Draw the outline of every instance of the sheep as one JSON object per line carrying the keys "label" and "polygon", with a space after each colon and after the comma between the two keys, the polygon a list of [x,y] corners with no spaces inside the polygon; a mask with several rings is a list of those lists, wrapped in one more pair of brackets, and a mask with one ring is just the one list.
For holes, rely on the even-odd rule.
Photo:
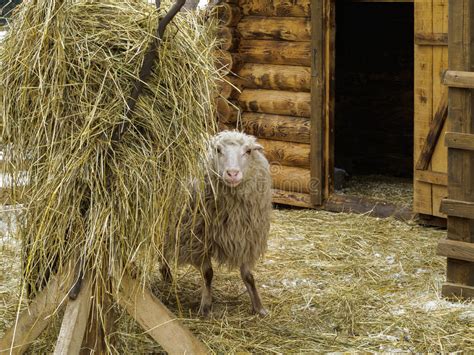
{"label": "sheep", "polygon": [[241,276],[250,297],[254,313],[264,316],[268,313],[262,304],[255,283],[252,271],[257,261],[266,252],[272,206],[271,199],[271,180],[269,164],[263,153],[263,147],[256,142],[255,137],[236,131],[223,131],[209,139],[209,149],[205,159],[207,170],[202,201],[203,208],[197,216],[189,217],[179,233],[179,240],[170,237],[165,243],[164,259],[161,269],[164,280],[170,280],[169,260],[174,259],[178,265],[191,264],[201,272],[203,282],[199,312],[205,317],[209,314],[212,303],[211,285],[213,276],[211,259],[232,269],[239,267]]}

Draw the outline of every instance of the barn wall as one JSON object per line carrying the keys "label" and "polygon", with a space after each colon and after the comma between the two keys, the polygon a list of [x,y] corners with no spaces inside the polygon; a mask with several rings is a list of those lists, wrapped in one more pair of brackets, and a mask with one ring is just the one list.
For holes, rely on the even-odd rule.
{"label": "barn wall", "polygon": [[222,128],[241,127],[245,131],[258,137],[259,141],[264,147],[265,153],[271,164],[275,202],[309,207],[310,177],[310,143],[311,85],[311,42],[310,0],[235,0],[234,3],[226,3],[221,11],[223,26],[219,31],[225,42],[222,48],[231,53],[233,74],[229,74],[228,78],[241,92],[232,91],[228,96],[240,111],[240,115],[235,112],[235,108],[222,104],[217,117]]}

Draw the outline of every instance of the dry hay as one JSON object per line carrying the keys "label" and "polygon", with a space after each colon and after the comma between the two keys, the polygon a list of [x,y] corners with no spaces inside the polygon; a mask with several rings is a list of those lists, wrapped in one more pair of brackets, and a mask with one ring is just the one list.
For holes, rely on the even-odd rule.
{"label": "dry hay", "polygon": [[346,186],[337,192],[350,195],[357,196],[369,197],[374,199],[393,203],[407,208],[411,208],[413,204],[413,179],[379,175],[355,175],[348,180]]}
{"label": "dry hay", "polygon": [[[423,352],[474,351],[474,303],[450,302],[439,297],[440,288],[445,272],[445,259],[435,255],[436,243],[447,232],[389,219],[379,219],[363,215],[343,214],[306,210],[275,210],[267,256],[257,267],[255,275],[265,304],[270,309],[270,316],[262,319],[249,313],[250,302],[238,274],[224,269],[215,271],[214,292],[215,301],[212,318],[203,320],[197,317],[200,281],[198,273],[192,269],[182,268],[177,285],[178,305],[174,288],[163,292],[161,282],[156,275],[155,290],[176,314],[181,309],[185,324],[216,353],[229,353],[243,351],[266,353],[281,352],[374,351],[408,351]],[[115,329],[116,351],[120,353],[156,353],[160,348],[127,317],[123,315]],[[16,289],[2,290],[1,313],[11,324],[15,311],[7,312],[5,303],[11,302]],[[34,344],[32,353],[45,353],[54,343],[54,332],[50,329],[49,336]],[[17,266],[14,276],[20,275]],[[9,261],[17,264],[17,258]],[[11,249],[17,249],[13,243]]]}
{"label": "dry hay", "polygon": [[[23,276],[33,295],[47,282],[50,274],[61,271],[68,260],[82,260],[85,271],[92,274],[96,302],[100,302],[103,288],[118,280],[124,268],[133,262],[135,275],[144,281],[160,255],[163,236],[175,227],[190,198],[192,178],[202,181],[199,157],[205,148],[204,135],[214,130],[214,97],[220,73],[215,69],[213,22],[191,12],[179,13],[168,27],[159,52],[159,59],[130,120],[126,114],[126,104],[149,43],[153,40],[159,16],[163,16],[168,6],[158,11],[153,5],[133,0],[108,0],[99,2],[70,0],[39,0],[24,2],[13,17],[0,56],[0,76],[2,80],[2,142],[10,142],[4,158],[14,185],[13,199],[22,191],[26,206],[19,219],[18,234],[23,246]],[[16,171],[15,166],[25,166],[25,171]],[[24,191],[17,186],[29,181]]]}

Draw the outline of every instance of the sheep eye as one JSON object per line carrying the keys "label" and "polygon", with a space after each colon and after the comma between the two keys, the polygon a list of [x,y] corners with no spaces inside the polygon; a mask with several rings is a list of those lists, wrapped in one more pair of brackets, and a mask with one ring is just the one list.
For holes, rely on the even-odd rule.
{"label": "sheep eye", "polygon": [[217,152],[218,154],[222,154],[222,151],[220,147],[217,147]]}
{"label": "sheep eye", "polygon": [[247,149],[246,154],[249,155],[251,154],[251,149]]}

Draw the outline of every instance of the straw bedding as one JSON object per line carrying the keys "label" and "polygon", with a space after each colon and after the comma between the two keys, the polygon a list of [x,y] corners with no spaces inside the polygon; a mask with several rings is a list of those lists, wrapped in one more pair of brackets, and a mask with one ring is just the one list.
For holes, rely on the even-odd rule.
{"label": "straw bedding", "polygon": [[[22,193],[27,204],[19,219],[18,236],[22,242],[23,276],[33,295],[46,283],[50,274],[61,271],[68,260],[82,260],[85,271],[93,275],[96,295],[128,265],[134,261],[136,276],[144,280],[160,254],[164,234],[175,227],[190,198],[191,178],[200,179],[199,156],[204,148],[204,136],[213,130],[214,98],[220,74],[214,64],[215,39],[212,22],[190,13],[179,13],[168,27],[159,52],[159,59],[130,119],[126,115],[126,102],[139,72],[146,50],[154,35],[159,17],[163,16],[168,7],[158,11],[151,5],[141,1],[125,0],[86,1],[66,0],[39,0],[24,2],[13,17],[0,56],[0,74],[3,86],[1,101],[3,123],[2,142],[12,143],[4,153],[14,185],[28,179],[29,183]],[[12,188],[13,198],[18,197],[18,188]],[[15,167],[24,166],[24,171],[19,172]]]}
{"label": "straw bedding", "polygon": [[[177,284],[178,304],[174,288],[164,289],[158,275],[153,287],[156,292],[175,313],[180,311],[186,325],[216,353],[246,351],[266,353],[279,352],[352,351],[410,351],[423,352],[474,351],[474,303],[450,302],[439,297],[440,286],[444,279],[445,259],[435,255],[436,242],[447,232],[389,219],[379,219],[362,215],[337,214],[307,210],[275,210],[272,225],[267,256],[257,267],[255,275],[264,303],[270,311],[270,316],[263,319],[249,314],[250,302],[238,274],[221,269],[215,272],[215,301],[212,318],[204,320],[197,317],[196,312],[199,305],[200,276],[193,269],[181,269]],[[117,353],[156,353],[160,348],[127,317],[123,316],[118,321],[113,334]],[[14,239],[4,239],[0,275],[19,276],[18,246]],[[0,318],[5,320],[0,328],[13,323],[15,310],[14,298],[19,291],[14,282],[9,282],[0,292]],[[43,353],[54,344],[56,323],[33,347],[32,353]]]}

